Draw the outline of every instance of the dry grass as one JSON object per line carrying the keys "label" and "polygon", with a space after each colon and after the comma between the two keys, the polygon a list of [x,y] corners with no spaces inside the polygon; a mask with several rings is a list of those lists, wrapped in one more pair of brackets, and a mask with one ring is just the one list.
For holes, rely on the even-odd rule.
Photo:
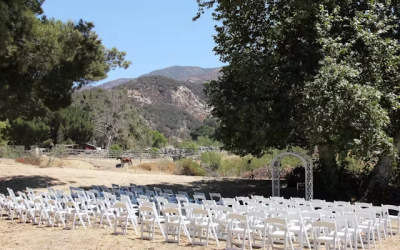
{"label": "dry grass", "polygon": [[175,173],[176,168],[175,163],[167,161],[158,161],[160,162],[148,163],[141,163],[136,166],[129,167],[131,168],[129,169],[134,169],[136,168],[147,171],[156,172],[161,172],[171,174]]}
{"label": "dry grass", "polygon": [[[225,196],[229,197],[237,195],[249,194],[256,191],[263,194],[271,189],[264,181],[249,182],[245,180],[226,179],[220,180],[212,180],[200,177],[167,175],[142,170],[135,175],[135,170],[114,169],[111,171],[94,169],[93,165],[83,162],[66,160],[64,164],[71,163],[71,166],[63,166],[59,168],[45,168],[17,163],[12,160],[0,159],[0,192],[6,193],[6,186],[16,190],[24,190],[26,186],[39,190],[45,190],[47,185],[69,192],[69,185],[88,188],[92,185],[104,185],[108,186],[112,183],[117,183],[123,185],[129,185],[129,183],[135,183],[139,185],[155,185],[176,190],[184,190],[191,191],[201,189],[204,193],[211,189],[221,193]],[[6,220],[4,216],[0,221],[0,250],[16,250],[25,249],[36,250],[49,249],[53,250],[62,249],[108,249],[169,250],[200,249],[198,250],[224,249],[226,242],[221,242],[218,248],[212,239],[209,247],[199,246],[192,247],[184,236],[181,245],[173,243],[164,243],[160,235],[157,235],[154,242],[139,239],[132,229],[128,230],[127,236],[113,235],[113,230],[108,227],[104,229],[92,228],[85,230],[81,227],[76,230],[65,230],[61,228],[51,228],[29,224],[21,224],[16,220],[12,221]],[[400,249],[400,236],[394,236],[377,245],[377,249],[394,250]],[[254,189],[255,183],[259,183],[257,189]]]}

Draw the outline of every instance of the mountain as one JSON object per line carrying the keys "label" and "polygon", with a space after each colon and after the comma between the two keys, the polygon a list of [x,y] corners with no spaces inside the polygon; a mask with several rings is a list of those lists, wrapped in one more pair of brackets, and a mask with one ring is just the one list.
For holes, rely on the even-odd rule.
{"label": "mountain", "polygon": [[155,75],[151,76],[140,77],[123,84],[114,87],[113,90],[125,90],[134,103],[139,112],[151,128],[158,130],[168,137],[175,137],[184,138],[188,137],[191,130],[200,125],[203,120],[209,115],[209,110],[204,99],[201,95],[197,94],[198,90],[198,86],[190,86],[197,85],[178,81],[164,76]]}
{"label": "mountain", "polygon": [[112,80],[114,81],[109,81],[105,83],[95,86],[85,86],[81,88],[81,91],[90,89],[95,88],[110,89],[121,84],[123,84],[133,80],[135,78],[119,78],[121,79]]}
{"label": "mountain", "polygon": [[141,76],[153,76],[158,75],[168,77],[180,81],[198,82],[200,81],[203,83],[209,80],[213,79],[217,79],[219,75],[220,68],[205,68],[190,66],[173,66],[167,68],[153,71],[147,74]]}
{"label": "mountain", "polygon": [[202,84],[210,80],[214,80],[218,79],[219,76],[221,76],[220,70],[222,69],[220,68],[215,68],[211,70],[210,70],[205,73],[193,76],[190,77],[186,79],[187,82],[194,83],[202,83]]}

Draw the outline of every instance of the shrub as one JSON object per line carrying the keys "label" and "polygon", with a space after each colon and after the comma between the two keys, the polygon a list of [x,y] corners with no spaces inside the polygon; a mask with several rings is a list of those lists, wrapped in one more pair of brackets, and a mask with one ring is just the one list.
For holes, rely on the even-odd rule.
{"label": "shrub", "polygon": [[41,159],[38,157],[30,156],[26,156],[28,157],[19,158],[14,161],[24,164],[39,166],[41,165]]}
{"label": "shrub", "polygon": [[122,149],[118,144],[114,144],[112,145],[111,145],[109,149],[110,151],[110,156],[113,158],[122,156]]}
{"label": "shrub", "polygon": [[148,163],[142,163],[138,165],[137,168],[143,169],[148,171],[152,171],[153,169],[153,165]]}
{"label": "shrub", "polygon": [[72,141],[69,137],[63,144],[68,145],[74,145],[75,143],[76,142]]}
{"label": "shrub", "polygon": [[194,161],[191,159],[183,159],[179,161],[179,165],[180,169],[179,170],[179,174],[183,175],[194,176],[205,176],[206,172],[205,169],[201,168],[198,163]]}
{"label": "shrub", "polygon": [[266,167],[260,168],[252,171],[248,171],[244,172],[241,173],[240,177],[244,178],[253,179],[251,178],[258,179],[271,179],[272,175],[271,176],[271,172],[268,166]]}
{"label": "shrub", "polygon": [[209,167],[212,171],[216,171],[220,166],[222,157],[221,156],[221,155],[213,151],[208,151],[210,152],[205,152],[201,154],[201,160],[202,166],[207,167]]}
{"label": "shrub", "polygon": [[149,150],[149,155],[150,153],[151,158],[156,158],[160,156],[160,150],[157,148],[154,147]]}

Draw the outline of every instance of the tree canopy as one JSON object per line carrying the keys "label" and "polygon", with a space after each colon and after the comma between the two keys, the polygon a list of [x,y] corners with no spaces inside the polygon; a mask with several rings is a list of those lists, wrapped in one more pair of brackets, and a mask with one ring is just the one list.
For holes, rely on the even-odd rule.
{"label": "tree canopy", "polygon": [[336,152],[344,156],[350,152],[358,157],[367,158],[384,154],[392,155],[396,153],[394,139],[398,125],[399,56],[399,11],[400,3],[396,1],[348,1],[344,0],[330,1],[325,0],[315,1],[304,0],[278,1],[266,0],[232,1],[218,0],[216,1],[199,1],[200,13],[206,8],[215,7],[214,18],[221,23],[216,26],[215,46],[214,50],[227,65],[223,69],[223,75],[218,81],[212,81],[206,85],[206,93],[214,116],[219,118],[221,138],[226,148],[241,155],[251,154],[260,155],[273,148],[281,149],[296,145],[312,150],[317,145],[328,145]]}
{"label": "tree canopy", "polygon": [[117,67],[127,68],[131,63],[125,60],[125,52],[120,52],[116,48],[106,49],[95,32],[93,23],[81,20],[76,23],[50,19],[45,16],[41,7],[45,0],[0,0],[0,120],[8,119],[13,120],[21,116],[32,117],[44,114],[44,106],[53,110],[68,107],[71,103],[71,95],[74,90],[90,83],[106,78],[109,71]]}

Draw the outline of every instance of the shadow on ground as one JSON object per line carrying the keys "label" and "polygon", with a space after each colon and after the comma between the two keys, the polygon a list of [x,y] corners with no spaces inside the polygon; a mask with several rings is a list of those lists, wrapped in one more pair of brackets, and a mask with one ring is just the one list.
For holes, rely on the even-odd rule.
{"label": "shadow on ground", "polygon": [[0,178],[0,193],[8,193],[6,188],[10,188],[12,189],[16,192],[17,191],[26,191],[26,187],[33,188],[31,189],[41,188],[45,188],[49,186],[63,185],[66,184],[62,182],[58,179],[46,176],[43,176],[35,175],[33,176],[15,176]]}
{"label": "shadow on ground", "polygon": [[[178,190],[179,191],[186,191],[191,196],[195,192],[202,192],[207,194],[211,192],[216,193],[220,193],[224,197],[246,196],[253,195],[263,195],[264,197],[268,197],[272,195],[272,180],[261,180],[239,179],[231,179],[225,178],[227,179],[204,180],[189,182],[186,184],[176,184],[165,182],[157,184],[153,184],[147,185],[150,190],[154,190],[154,186],[163,189],[172,189],[176,194]],[[298,191],[294,188],[289,188],[281,188],[281,196],[286,198],[295,197],[304,197],[304,191]],[[85,186],[86,187],[80,187],[86,190],[93,188]],[[282,180],[280,185],[285,186],[285,184]]]}

